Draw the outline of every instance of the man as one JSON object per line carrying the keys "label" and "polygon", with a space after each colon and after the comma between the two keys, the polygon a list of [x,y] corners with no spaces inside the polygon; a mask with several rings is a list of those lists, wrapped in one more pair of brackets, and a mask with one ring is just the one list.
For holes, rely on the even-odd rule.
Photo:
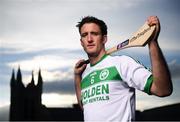
{"label": "man", "polygon": [[81,37],[80,41],[82,46],[87,54],[90,62],[90,64],[84,63],[81,67],[80,64],[86,61],[84,60],[79,60],[76,64],[74,70],[74,76],[76,92],[77,99],[79,104],[83,110],[84,114],[84,121],[90,121],[94,120],[99,121],[128,121],[135,120],[135,89],[143,91],[149,94],[155,95],[161,97],[169,96],[172,92],[172,83],[170,74],[168,68],[167,64],[164,58],[158,43],[158,38],[160,31],[160,24],[159,20],[157,16],[152,16],[148,17],[147,21],[150,26],[156,25],[156,31],[151,40],[148,44],[152,67],[152,72],[137,62],[133,59],[125,55],[121,56],[114,56],[106,55],[105,46],[106,41],[107,43],[107,26],[103,21],[91,16],[87,16],[77,25]]}

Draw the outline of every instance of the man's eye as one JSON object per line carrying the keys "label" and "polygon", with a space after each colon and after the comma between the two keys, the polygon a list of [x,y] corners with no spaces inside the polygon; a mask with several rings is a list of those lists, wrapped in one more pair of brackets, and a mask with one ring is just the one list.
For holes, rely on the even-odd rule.
{"label": "man's eye", "polygon": [[86,34],[81,34],[81,37],[86,37],[88,35]]}
{"label": "man's eye", "polygon": [[96,32],[92,32],[92,35],[98,35],[100,33]]}
{"label": "man's eye", "polygon": [[91,34],[97,36],[101,34],[98,32],[92,32]]}

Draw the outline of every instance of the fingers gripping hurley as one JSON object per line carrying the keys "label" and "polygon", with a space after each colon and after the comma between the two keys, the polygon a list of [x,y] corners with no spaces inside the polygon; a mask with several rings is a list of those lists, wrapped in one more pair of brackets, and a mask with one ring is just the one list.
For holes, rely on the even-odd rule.
{"label": "fingers gripping hurley", "polygon": [[120,43],[116,46],[106,51],[106,54],[110,54],[117,51],[125,48],[134,47],[140,47],[145,46],[148,42],[155,29],[155,25],[151,26],[150,27],[147,23],[147,21],[140,29],[131,36],[132,37],[128,39],[121,43]]}
{"label": "fingers gripping hurley", "polygon": [[[155,25],[151,26],[150,27],[146,21],[145,24],[136,32],[131,36],[132,37],[120,43],[114,47],[107,50],[106,53],[106,54],[110,54],[120,50],[123,49],[131,47],[141,47],[145,46],[148,42],[149,40],[150,42],[150,37],[152,36],[154,31],[155,31]],[[87,61],[80,63],[78,67],[80,67],[84,64],[88,64],[89,62],[89,60],[85,60]]]}

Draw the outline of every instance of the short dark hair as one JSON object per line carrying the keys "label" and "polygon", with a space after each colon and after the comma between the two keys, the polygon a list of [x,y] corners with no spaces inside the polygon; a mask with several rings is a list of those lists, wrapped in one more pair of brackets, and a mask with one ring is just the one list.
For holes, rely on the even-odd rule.
{"label": "short dark hair", "polygon": [[104,21],[101,20],[96,18],[97,17],[90,16],[86,16],[85,18],[84,16],[80,22],[77,22],[79,23],[75,26],[78,27],[79,31],[80,34],[81,28],[82,26],[87,23],[93,23],[97,24],[100,28],[102,35],[107,35],[107,26]]}

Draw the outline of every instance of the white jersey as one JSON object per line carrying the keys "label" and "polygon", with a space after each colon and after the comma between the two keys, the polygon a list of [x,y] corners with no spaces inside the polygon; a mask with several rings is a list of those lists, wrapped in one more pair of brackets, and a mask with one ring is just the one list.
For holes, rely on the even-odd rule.
{"label": "white jersey", "polygon": [[143,91],[149,94],[150,93],[150,89],[152,82],[152,75],[151,71],[147,70],[144,66],[137,62],[133,59],[127,56],[116,56],[104,55],[101,60],[92,66],[89,63],[82,75],[81,88],[81,99],[83,104],[84,112],[84,120],[87,121],[128,121],[135,120],[135,89]]}

